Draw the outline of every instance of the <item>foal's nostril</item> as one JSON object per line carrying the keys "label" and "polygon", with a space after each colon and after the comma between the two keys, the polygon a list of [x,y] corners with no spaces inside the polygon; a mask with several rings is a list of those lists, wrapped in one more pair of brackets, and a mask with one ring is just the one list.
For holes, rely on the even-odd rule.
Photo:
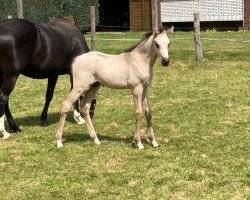
{"label": "foal's nostril", "polygon": [[170,60],[168,59],[162,59],[162,65],[164,66],[168,66],[170,62]]}

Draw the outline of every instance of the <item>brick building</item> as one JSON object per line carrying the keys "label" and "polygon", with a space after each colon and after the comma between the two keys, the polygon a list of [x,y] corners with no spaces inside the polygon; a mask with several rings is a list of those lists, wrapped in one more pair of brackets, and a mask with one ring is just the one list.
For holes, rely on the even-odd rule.
{"label": "brick building", "polygon": [[250,0],[244,0],[244,29],[250,30]]}

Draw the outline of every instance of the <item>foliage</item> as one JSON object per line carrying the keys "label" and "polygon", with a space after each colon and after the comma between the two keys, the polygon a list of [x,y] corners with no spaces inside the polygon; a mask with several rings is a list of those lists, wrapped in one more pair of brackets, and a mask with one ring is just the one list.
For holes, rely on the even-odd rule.
{"label": "foliage", "polygon": [[[71,15],[74,17],[76,24],[79,28],[84,29],[88,28],[90,24],[89,13],[89,5],[95,5],[97,9],[96,13],[97,13],[96,17],[98,21],[98,0],[23,0],[24,18],[37,23],[44,23],[48,22],[48,17],[63,17]],[[11,16],[16,17],[16,7],[15,0],[10,0],[6,1],[4,0],[0,0],[0,4],[2,11],[0,14],[0,20],[6,19],[8,15],[13,15]]]}
{"label": "foliage", "polygon": [[[50,127],[39,127],[39,120],[45,97],[46,80],[34,80],[21,75],[10,99],[10,107],[17,122],[23,130],[20,134],[14,134],[6,141],[0,140],[0,199],[133,199],[250,199],[250,193],[250,150],[249,146],[250,136],[249,131],[250,95],[249,91],[250,65],[250,44],[245,42],[202,40],[204,60],[197,63],[194,58],[193,33],[185,32],[174,32],[171,40],[170,53],[171,63],[168,68],[163,68],[158,60],[154,68],[154,78],[149,91],[149,95],[153,111],[153,127],[160,147],[154,150],[146,138],[145,118],[143,119],[142,136],[145,149],[140,151],[132,146],[134,123],[133,102],[130,90],[114,90],[103,87],[99,91],[95,116],[93,122],[101,142],[101,146],[96,146],[88,137],[86,125],[79,126],[73,121],[72,112],[68,115],[63,135],[64,140],[64,147],[60,149],[55,148],[55,133],[60,114],[61,104],[66,98],[69,93],[70,84],[68,76],[60,76],[49,112]],[[117,54],[137,42],[131,41],[103,41],[97,40],[97,49],[106,53]],[[209,38],[222,38],[250,41],[250,32],[211,32],[203,32],[202,36]],[[142,33],[123,33],[115,35],[107,34],[98,34],[97,38],[142,38]],[[180,41],[176,38],[187,38]]]}

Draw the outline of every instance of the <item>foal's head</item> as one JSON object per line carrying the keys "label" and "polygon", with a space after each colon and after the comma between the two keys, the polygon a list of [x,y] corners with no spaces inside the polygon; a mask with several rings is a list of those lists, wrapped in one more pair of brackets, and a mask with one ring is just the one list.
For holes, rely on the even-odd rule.
{"label": "foal's head", "polygon": [[170,41],[169,37],[174,30],[174,29],[173,25],[172,27],[166,30],[160,30],[160,32],[159,33],[155,33],[154,42],[155,47],[158,54],[161,59],[162,65],[164,66],[168,66],[170,62],[168,51],[169,51]]}

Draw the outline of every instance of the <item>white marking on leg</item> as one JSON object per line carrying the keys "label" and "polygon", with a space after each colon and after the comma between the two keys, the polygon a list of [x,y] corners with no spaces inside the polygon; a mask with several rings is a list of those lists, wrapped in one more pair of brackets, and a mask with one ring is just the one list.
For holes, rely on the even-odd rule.
{"label": "white marking on leg", "polygon": [[80,113],[76,110],[74,110],[74,120],[80,125],[85,123],[85,120],[81,117]]}
{"label": "white marking on leg", "polygon": [[3,136],[3,139],[6,139],[10,137],[10,134],[5,130],[4,121],[4,114],[0,119],[0,134],[4,135]]}
{"label": "white marking on leg", "polygon": [[100,145],[101,143],[97,137],[94,139],[94,141],[96,145]]}
{"label": "white marking on leg", "polygon": [[138,143],[137,144],[137,145],[140,150],[144,148],[143,144],[140,142]]}
{"label": "white marking on leg", "polygon": [[59,148],[63,147],[62,140],[57,140],[56,142],[57,148]]}
{"label": "white marking on leg", "polygon": [[153,148],[155,148],[159,146],[157,142],[155,141],[157,140],[152,140],[152,144]]}

